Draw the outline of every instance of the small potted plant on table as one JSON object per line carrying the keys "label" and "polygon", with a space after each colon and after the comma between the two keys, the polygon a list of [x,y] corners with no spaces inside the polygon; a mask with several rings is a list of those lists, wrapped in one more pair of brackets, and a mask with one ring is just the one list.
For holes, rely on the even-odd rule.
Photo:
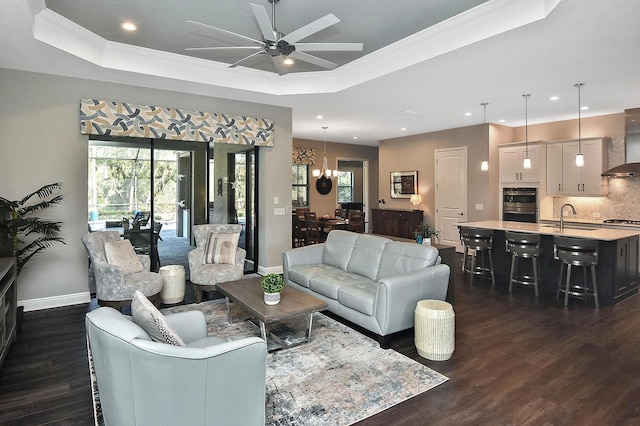
{"label": "small potted plant on table", "polygon": [[415,237],[418,244],[423,244],[430,245],[432,237],[439,238],[439,231],[432,225],[427,222],[424,222],[418,226],[418,227],[414,232]]}
{"label": "small potted plant on table", "polygon": [[281,275],[274,273],[269,273],[263,277],[261,283],[263,288],[264,294],[264,300],[265,304],[270,305],[274,305],[279,303],[280,299],[280,294],[284,287],[284,281]]}

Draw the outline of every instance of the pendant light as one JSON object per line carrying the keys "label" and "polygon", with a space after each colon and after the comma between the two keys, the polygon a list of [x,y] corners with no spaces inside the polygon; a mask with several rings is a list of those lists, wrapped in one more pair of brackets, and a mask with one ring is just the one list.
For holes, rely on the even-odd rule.
{"label": "pendant light", "polygon": [[523,169],[531,169],[532,165],[531,164],[531,160],[528,155],[528,98],[532,95],[528,94],[523,94],[525,101],[525,156],[523,162]]}
{"label": "pendant light", "polygon": [[323,155],[324,155],[321,169],[314,169],[312,173],[313,177],[319,178],[323,177],[325,178],[329,178],[337,176],[337,170],[333,171],[328,168],[328,163],[326,155],[326,132],[327,126],[323,126]]}
{"label": "pendant light", "polygon": [[578,153],[576,154],[576,158],[575,163],[577,167],[584,167],[584,157],[581,151],[581,87],[585,84],[583,83],[573,84],[578,90],[578,148]]}
{"label": "pendant light", "polygon": [[481,165],[481,171],[488,171],[489,167],[488,161],[487,158],[487,130],[485,129],[486,125],[486,106],[488,105],[487,101],[480,104],[483,106],[483,135],[484,139],[483,146],[483,159]]}

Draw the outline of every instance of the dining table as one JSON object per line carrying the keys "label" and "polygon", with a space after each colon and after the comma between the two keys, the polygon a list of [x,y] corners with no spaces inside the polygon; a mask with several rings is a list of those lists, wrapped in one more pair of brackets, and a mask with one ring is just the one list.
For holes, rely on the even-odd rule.
{"label": "dining table", "polygon": [[319,217],[318,220],[318,224],[321,229],[321,232],[326,233],[330,232],[331,230],[338,229],[347,230],[349,222],[348,219],[341,218],[337,217]]}

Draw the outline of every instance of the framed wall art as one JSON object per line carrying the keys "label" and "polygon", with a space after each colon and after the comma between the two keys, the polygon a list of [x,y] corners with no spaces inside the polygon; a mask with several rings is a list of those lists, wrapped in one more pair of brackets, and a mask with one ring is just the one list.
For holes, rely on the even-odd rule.
{"label": "framed wall art", "polygon": [[404,198],[409,199],[411,195],[418,194],[418,172],[417,171],[399,171],[391,172],[391,198]]}

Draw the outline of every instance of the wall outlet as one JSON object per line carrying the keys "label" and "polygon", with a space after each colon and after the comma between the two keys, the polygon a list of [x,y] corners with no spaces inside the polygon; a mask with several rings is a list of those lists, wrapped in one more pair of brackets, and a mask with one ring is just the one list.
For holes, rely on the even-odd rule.
{"label": "wall outlet", "polygon": [[286,215],[286,208],[274,208],[274,215],[278,216],[282,216]]}
{"label": "wall outlet", "polygon": [[278,196],[274,196],[274,205],[278,205],[279,203],[279,198]]}
{"label": "wall outlet", "polygon": [[484,210],[484,205],[482,204],[475,204],[475,208],[477,211],[481,211]]}

